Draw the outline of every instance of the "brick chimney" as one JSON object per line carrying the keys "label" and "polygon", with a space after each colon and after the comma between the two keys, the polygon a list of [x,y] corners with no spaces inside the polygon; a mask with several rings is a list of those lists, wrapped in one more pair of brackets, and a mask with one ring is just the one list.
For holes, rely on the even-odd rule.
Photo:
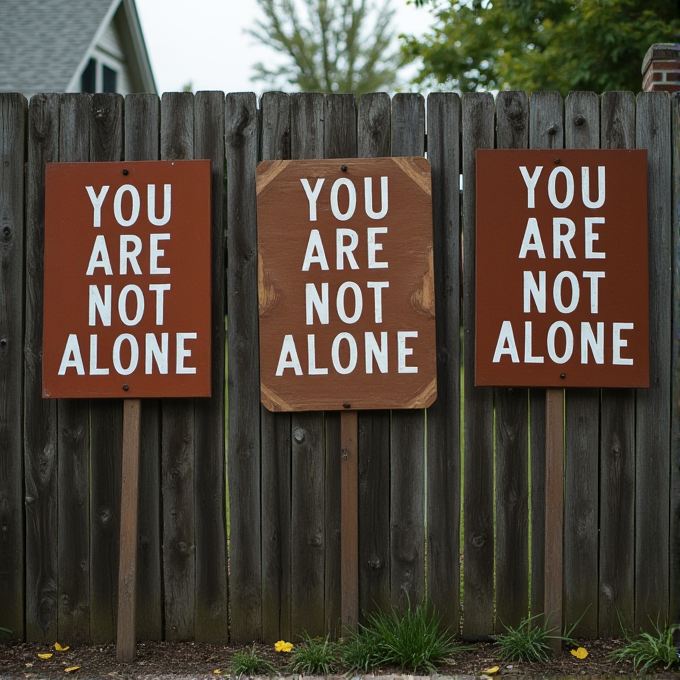
{"label": "brick chimney", "polygon": [[642,87],[644,91],[661,91],[676,92],[680,91],[680,43],[659,43],[651,46],[644,57],[642,68]]}

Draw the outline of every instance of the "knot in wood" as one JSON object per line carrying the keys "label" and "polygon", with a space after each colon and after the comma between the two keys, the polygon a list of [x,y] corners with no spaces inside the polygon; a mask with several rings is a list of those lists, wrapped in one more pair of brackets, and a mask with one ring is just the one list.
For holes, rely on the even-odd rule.
{"label": "knot in wood", "polygon": [[483,547],[487,544],[487,539],[486,535],[482,534],[478,534],[472,537],[471,543],[473,547],[478,549]]}
{"label": "knot in wood", "polygon": [[574,122],[576,126],[583,126],[586,122],[586,118],[581,115],[579,115],[575,117]]}
{"label": "knot in wood", "polygon": [[305,432],[301,427],[300,429],[299,427],[294,430],[293,434],[294,440],[298,443],[302,443],[305,439]]}
{"label": "knot in wood", "polygon": [[381,560],[379,558],[375,557],[373,558],[368,560],[368,565],[371,570],[375,571],[379,570],[382,566]]}
{"label": "knot in wood", "polygon": [[553,135],[557,134],[558,130],[558,126],[555,124],[553,124],[548,127],[547,131],[548,135],[554,136]]}

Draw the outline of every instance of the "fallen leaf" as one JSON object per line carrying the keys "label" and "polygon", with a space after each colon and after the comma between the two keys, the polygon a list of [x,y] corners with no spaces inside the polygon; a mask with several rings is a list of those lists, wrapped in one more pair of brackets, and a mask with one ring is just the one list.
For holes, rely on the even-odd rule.
{"label": "fallen leaf", "polygon": [[492,667],[483,671],[483,673],[490,675],[493,674],[497,673],[499,671],[499,667],[497,666],[493,666],[495,667]]}
{"label": "fallen leaf", "polygon": [[62,647],[58,642],[54,644],[55,651],[62,652],[66,651],[71,648],[68,646]]}
{"label": "fallen leaf", "polygon": [[221,670],[217,669],[216,668],[213,672],[215,674],[219,674],[217,675],[221,674]]}
{"label": "fallen leaf", "polygon": [[80,666],[71,666],[73,667],[66,668],[65,671],[66,673],[70,673],[80,669]]}
{"label": "fallen leaf", "polygon": [[581,647],[579,647],[579,648],[571,650],[571,654],[575,657],[579,659],[584,659],[588,656],[588,652],[585,648]]}
{"label": "fallen leaf", "polygon": [[44,659],[48,659],[52,658],[53,654],[51,653],[39,653],[38,656],[39,658]]}
{"label": "fallen leaf", "polygon": [[27,663],[26,662],[25,667],[30,668],[34,666],[35,665],[31,662],[32,663]]}

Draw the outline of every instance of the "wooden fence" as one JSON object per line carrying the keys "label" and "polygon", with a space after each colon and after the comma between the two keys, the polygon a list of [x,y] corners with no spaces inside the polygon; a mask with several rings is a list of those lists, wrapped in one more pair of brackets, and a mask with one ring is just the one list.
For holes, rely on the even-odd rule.
{"label": "wooden fence", "polygon": [[[649,165],[651,388],[647,390],[570,389],[566,396],[564,616],[584,636],[618,634],[621,625],[648,627],[677,611],[680,564],[680,98],[663,93],[573,93],[565,99],[553,92],[455,95],[451,93],[362,96],[266,93],[258,103],[254,95],[203,92],[151,95],[37,95],[29,104],[19,95],[0,95],[0,624],[20,639],[71,642],[105,642],[115,639],[123,400],[42,400],[41,385],[44,186],[45,162],[208,158],[212,160],[213,286],[213,398],[144,401],[138,579],[138,638],[214,642],[289,639],[304,630],[313,635],[337,634],[340,615],[340,484],[339,417],[336,413],[272,414],[259,403],[255,169],[259,160],[427,154],[432,167],[436,280],[438,399],[428,411],[359,413],[360,606],[364,611],[419,602],[426,594],[448,624],[470,636],[488,635],[543,609],[545,390],[475,388],[473,378],[476,148],[647,148]],[[228,414],[225,410],[224,312],[228,313]]]}

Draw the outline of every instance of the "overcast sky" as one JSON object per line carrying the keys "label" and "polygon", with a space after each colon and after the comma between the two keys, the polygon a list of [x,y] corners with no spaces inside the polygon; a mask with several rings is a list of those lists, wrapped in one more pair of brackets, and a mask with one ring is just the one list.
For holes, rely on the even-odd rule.
{"label": "overcast sky", "polygon": [[[253,27],[258,11],[256,0],[135,0],[159,93],[170,91],[178,91],[191,81],[194,90],[220,90],[226,92],[252,91],[261,94],[263,86],[250,80],[253,63],[277,58],[272,51],[263,46],[255,44],[254,39],[244,33],[245,29]],[[392,0],[397,11],[395,23],[398,32],[421,34],[426,29],[431,19],[428,10],[409,5],[406,0]]]}

